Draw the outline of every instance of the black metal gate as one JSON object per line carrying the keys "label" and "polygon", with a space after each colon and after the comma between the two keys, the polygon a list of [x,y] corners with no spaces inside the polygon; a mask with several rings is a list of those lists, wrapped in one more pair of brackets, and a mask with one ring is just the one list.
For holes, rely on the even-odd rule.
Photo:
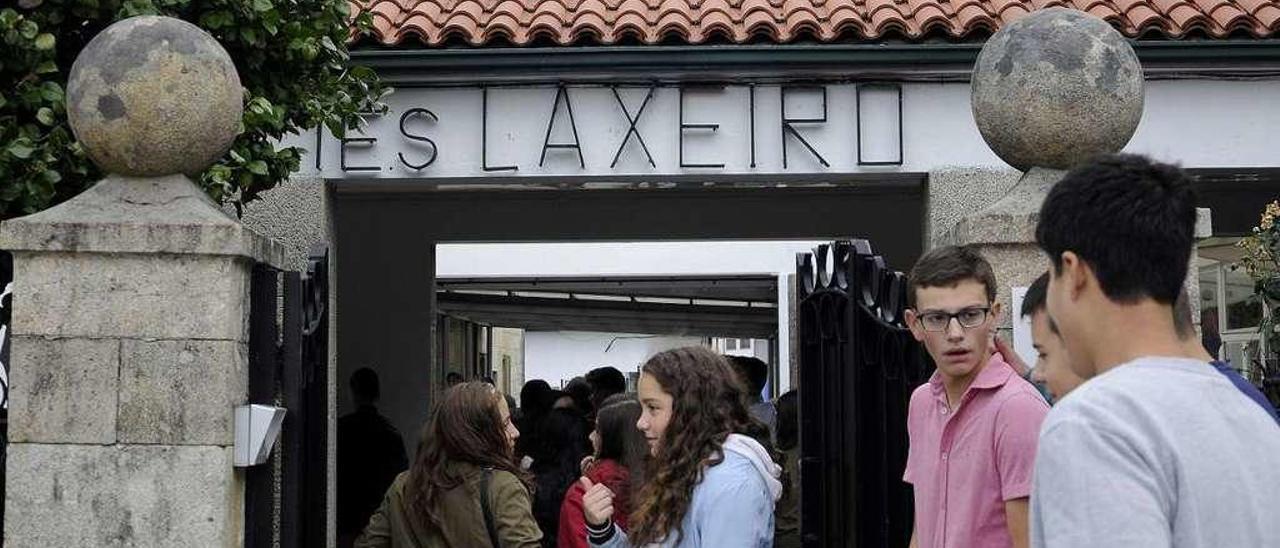
{"label": "black metal gate", "polygon": [[249,402],[280,406],[287,410],[278,444],[269,462],[246,470],[246,548],[300,548],[326,545],[328,515],[328,355],[329,260],[326,246],[312,251],[306,272],[284,271],[263,264],[255,265],[251,286]]}
{"label": "black metal gate", "polygon": [[912,528],[913,504],[909,487],[902,480],[907,454],[906,415],[911,390],[926,381],[933,368],[925,352],[913,339],[903,320],[908,287],[904,274],[889,269],[866,240],[837,241],[797,256],[797,268],[800,359],[801,477],[801,534],[805,548],[857,547],[874,548],[907,546]]}

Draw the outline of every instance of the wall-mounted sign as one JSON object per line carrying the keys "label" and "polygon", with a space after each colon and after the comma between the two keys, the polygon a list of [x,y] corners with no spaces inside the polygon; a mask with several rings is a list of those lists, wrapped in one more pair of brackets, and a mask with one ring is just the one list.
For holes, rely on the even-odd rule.
{"label": "wall-mounted sign", "polygon": [[904,87],[896,84],[841,84],[837,85],[761,84],[714,87],[665,85],[641,86],[566,86],[400,89],[388,98],[389,113],[368,119],[368,128],[339,139],[326,134],[314,134],[320,153],[310,161],[329,178],[427,178],[550,175],[622,175],[712,173],[832,173],[898,169],[913,152],[906,140],[903,118],[912,106]]}

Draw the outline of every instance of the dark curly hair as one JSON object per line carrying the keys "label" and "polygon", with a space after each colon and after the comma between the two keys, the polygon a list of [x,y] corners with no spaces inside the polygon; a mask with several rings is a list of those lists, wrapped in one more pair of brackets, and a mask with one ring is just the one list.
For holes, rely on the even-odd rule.
{"label": "dark curly hair", "polygon": [[666,427],[657,451],[647,470],[647,478],[629,521],[628,539],[636,547],[664,541],[674,530],[677,542],[684,533],[681,523],[689,509],[694,489],[702,480],[707,469],[723,462],[722,446],[730,434],[737,433],[753,437],[774,455],[767,426],[751,416],[744,400],[744,387],[725,358],[703,347],[686,347],[662,352],[649,359],[642,367],[643,374],[651,376],[673,399],[672,417]]}
{"label": "dark curly hair", "polygon": [[443,493],[461,486],[465,480],[460,470],[450,463],[464,462],[479,467],[509,472],[517,477],[527,488],[532,490],[532,478],[515,463],[512,445],[505,434],[506,425],[501,418],[500,406],[505,405],[505,400],[492,386],[479,382],[467,382],[448,388],[436,402],[424,427],[416,456],[406,478],[405,497],[412,514],[411,518],[426,530],[440,528],[440,509]]}

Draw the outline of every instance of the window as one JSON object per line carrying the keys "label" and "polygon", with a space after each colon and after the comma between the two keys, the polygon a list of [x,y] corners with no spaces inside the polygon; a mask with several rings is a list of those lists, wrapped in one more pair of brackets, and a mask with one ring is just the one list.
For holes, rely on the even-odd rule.
{"label": "window", "polygon": [[1224,297],[1227,330],[1247,328],[1257,328],[1261,322],[1264,308],[1260,299],[1255,295],[1253,281],[1244,271],[1227,268],[1222,268],[1224,283]]}
{"label": "window", "polygon": [[1267,350],[1258,330],[1265,313],[1263,303],[1254,295],[1252,279],[1243,271],[1233,269],[1232,265],[1240,256],[1232,241],[1218,241],[1208,245],[1202,245],[1197,251],[1200,297],[1200,323],[1202,343],[1208,352],[1249,378]]}
{"label": "window", "polygon": [[1260,339],[1255,336],[1247,336],[1239,334],[1225,335],[1221,353],[1221,358],[1246,377],[1251,377],[1261,360],[1260,347]]}

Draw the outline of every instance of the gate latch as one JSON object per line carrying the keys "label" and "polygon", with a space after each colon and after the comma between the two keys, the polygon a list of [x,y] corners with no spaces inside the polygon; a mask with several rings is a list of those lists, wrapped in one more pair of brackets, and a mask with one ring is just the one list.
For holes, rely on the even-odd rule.
{"label": "gate latch", "polygon": [[234,467],[247,467],[265,463],[280,433],[281,425],[286,413],[286,408],[255,404],[237,406],[234,410],[234,440],[233,461]]}

